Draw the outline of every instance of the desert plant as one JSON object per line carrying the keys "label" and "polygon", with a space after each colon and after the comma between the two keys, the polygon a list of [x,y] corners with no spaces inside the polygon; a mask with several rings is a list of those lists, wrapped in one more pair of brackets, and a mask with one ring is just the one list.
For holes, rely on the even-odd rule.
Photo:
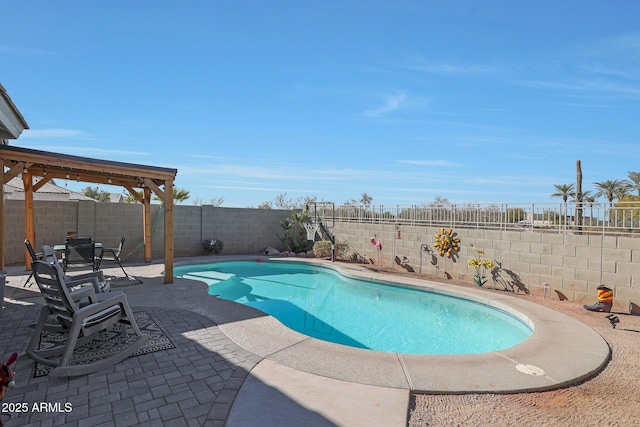
{"label": "desert plant", "polygon": [[303,224],[308,221],[308,217],[307,213],[299,213],[293,210],[290,218],[286,218],[282,221],[280,223],[283,233],[282,235],[277,235],[285,250],[296,252],[305,252],[311,249],[312,242],[307,240],[307,234]]}
{"label": "desert plant", "polygon": [[222,240],[212,239],[210,240],[204,240],[202,243],[203,250],[206,255],[210,255],[212,254],[217,255],[221,253],[224,245]]}
{"label": "desert plant", "polygon": [[[320,258],[327,258],[331,256],[331,241],[327,240],[323,240],[321,241],[317,241],[313,246],[313,250],[315,257]],[[347,242],[336,242],[335,247],[335,259],[345,259],[349,249]]]}

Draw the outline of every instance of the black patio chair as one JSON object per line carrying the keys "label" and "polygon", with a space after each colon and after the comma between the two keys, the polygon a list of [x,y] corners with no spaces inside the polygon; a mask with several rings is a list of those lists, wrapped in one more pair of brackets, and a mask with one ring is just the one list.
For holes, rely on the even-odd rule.
{"label": "black patio chair", "polygon": [[[29,239],[24,239],[24,243],[30,255],[32,263],[36,261],[44,259],[43,258],[43,254],[41,253],[36,253]],[[23,285],[23,287],[27,287],[27,285],[31,286],[30,282],[33,277],[33,270],[31,270],[31,272],[29,276]]]}
{"label": "black patio chair", "polygon": [[119,265],[125,276],[128,280],[132,279],[123,267],[120,256],[122,252],[123,247],[126,237],[123,235],[117,248],[102,248],[99,255],[96,258],[96,270],[100,269],[103,261],[115,262]]}
{"label": "black patio chair", "polygon": [[89,238],[84,238],[80,239],[67,239],[65,245],[65,249],[63,263],[63,270],[65,271],[73,267],[85,268],[90,267],[93,271],[97,271],[96,265],[95,248],[95,243]]}

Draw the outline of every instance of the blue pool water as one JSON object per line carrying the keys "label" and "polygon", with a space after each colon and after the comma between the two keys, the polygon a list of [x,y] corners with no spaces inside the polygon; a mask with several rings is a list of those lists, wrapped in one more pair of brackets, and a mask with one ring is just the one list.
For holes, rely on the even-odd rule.
{"label": "blue pool water", "polygon": [[175,275],[209,283],[209,294],[256,308],[276,318],[289,328],[311,337],[335,343],[385,352],[394,352],[408,354],[473,354],[505,349],[526,340],[533,332],[523,322],[504,312],[479,303],[433,293],[348,278],[329,268],[297,263],[240,261],[175,267]]}

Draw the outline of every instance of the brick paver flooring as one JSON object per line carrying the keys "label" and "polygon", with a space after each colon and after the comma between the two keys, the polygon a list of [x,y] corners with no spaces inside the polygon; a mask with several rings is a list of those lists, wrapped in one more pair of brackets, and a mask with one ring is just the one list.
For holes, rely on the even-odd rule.
{"label": "brick paver flooring", "polygon": [[[132,357],[110,368],[85,376],[57,379],[47,377],[33,378],[34,362],[26,356],[20,357],[14,368],[16,372],[16,389],[8,390],[2,403],[4,409],[13,413],[9,426],[67,426],[74,427],[111,425],[124,426],[156,426],[160,425],[185,426],[223,426],[235,397],[248,373],[261,358],[239,347],[223,334],[211,320],[187,310],[146,307],[131,307],[137,310],[142,309],[148,313],[174,344],[176,348]],[[0,358],[5,358],[13,351],[23,352],[31,332],[29,325],[36,321],[39,305],[25,305],[20,301],[5,301],[5,308],[0,318]]]}

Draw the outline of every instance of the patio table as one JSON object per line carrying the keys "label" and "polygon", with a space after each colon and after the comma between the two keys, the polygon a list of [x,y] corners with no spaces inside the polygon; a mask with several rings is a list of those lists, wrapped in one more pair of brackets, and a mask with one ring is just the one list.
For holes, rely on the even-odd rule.
{"label": "patio table", "polygon": [[[57,252],[58,251],[64,251],[66,246],[65,244],[57,244],[59,245],[54,245],[53,249]],[[103,247],[103,244],[98,242],[95,242],[95,248],[96,250],[100,249],[100,251]]]}

